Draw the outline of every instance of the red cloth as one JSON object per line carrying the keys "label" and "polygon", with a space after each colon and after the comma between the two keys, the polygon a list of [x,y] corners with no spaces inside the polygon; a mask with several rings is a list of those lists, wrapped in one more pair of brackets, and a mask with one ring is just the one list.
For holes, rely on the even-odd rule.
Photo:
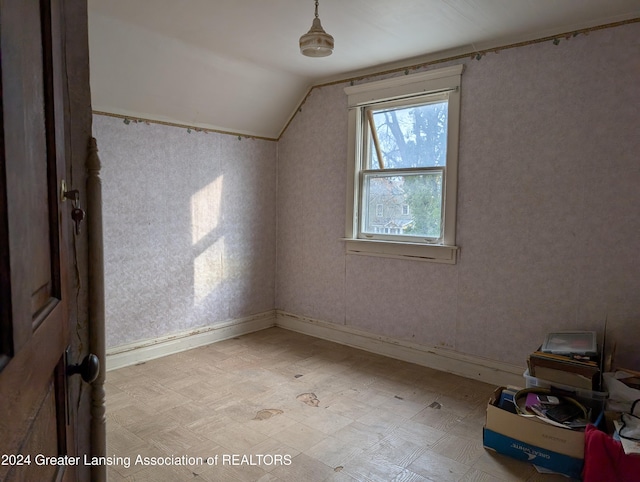
{"label": "red cloth", "polygon": [[625,454],[620,442],[612,439],[609,435],[599,430],[594,425],[588,425],[585,430],[585,453],[583,475],[583,482],[640,482],[640,456],[630,455]]}

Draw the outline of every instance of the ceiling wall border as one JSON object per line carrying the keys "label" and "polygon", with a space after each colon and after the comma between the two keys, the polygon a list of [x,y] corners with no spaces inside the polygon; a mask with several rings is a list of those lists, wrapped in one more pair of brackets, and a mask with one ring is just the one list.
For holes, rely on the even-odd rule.
{"label": "ceiling wall border", "polygon": [[488,53],[496,53],[500,51],[522,47],[551,41],[556,42],[562,39],[568,39],[583,34],[587,34],[591,32],[613,28],[640,22],[640,17],[581,29],[543,37],[536,39],[512,43],[507,45],[489,48],[482,50],[470,50],[460,54],[438,58],[423,62],[401,66],[386,70],[377,71],[353,77],[348,77],[314,85],[310,87],[307,93],[287,122],[276,139],[280,140],[297,114],[302,111],[302,107],[310,96],[314,89],[350,82],[352,83],[374,77],[385,75],[419,69],[438,64],[462,59],[477,58],[478,60]]}
{"label": "ceiling wall border", "polygon": [[237,136],[239,140],[243,138],[278,142],[280,140],[295,117],[302,109],[308,98],[315,89],[351,82],[352,83],[374,77],[419,69],[438,64],[462,59],[473,58],[479,59],[488,53],[496,53],[500,51],[522,47],[551,41],[556,42],[562,39],[568,39],[583,34],[627,25],[640,22],[640,17],[576,30],[543,37],[480,50],[471,49],[459,54],[437,58],[422,62],[396,67],[390,69],[370,72],[362,75],[342,78],[327,82],[316,84],[311,86],[286,123],[278,136],[274,138],[241,133],[219,129],[190,125],[185,123],[162,121],[136,116],[120,114],[103,111],[92,110],[93,115],[97,115],[120,118],[126,123],[132,122],[136,123],[155,124],[186,129],[190,134],[191,130],[195,132],[214,133]]}
{"label": "ceiling wall border", "polygon": [[156,120],[142,117],[113,113],[102,111],[92,110],[92,114],[123,119],[125,124],[134,123],[154,124],[179,128],[186,129],[188,133],[195,132],[213,133],[236,136],[240,140],[243,138],[277,142],[280,138],[273,138],[217,129],[191,125],[182,123]]}

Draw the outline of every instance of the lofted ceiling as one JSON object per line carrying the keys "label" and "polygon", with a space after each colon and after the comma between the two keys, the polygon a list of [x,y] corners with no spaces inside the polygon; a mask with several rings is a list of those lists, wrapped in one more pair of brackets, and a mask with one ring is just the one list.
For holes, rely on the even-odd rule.
{"label": "lofted ceiling", "polygon": [[335,38],[334,54],[324,58],[306,58],[299,53],[298,38],[310,28],[314,13],[314,0],[88,0],[92,103],[95,111],[269,138],[277,138],[311,87],[326,82],[457,54],[472,52],[581,29],[640,17],[640,0],[320,0],[319,13],[324,29]]}

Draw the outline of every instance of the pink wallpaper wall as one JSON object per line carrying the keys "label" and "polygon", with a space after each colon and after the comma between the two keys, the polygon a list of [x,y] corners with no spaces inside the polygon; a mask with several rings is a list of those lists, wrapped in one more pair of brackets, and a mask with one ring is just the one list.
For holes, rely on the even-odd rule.
{"label": "pink wallpaper wall", "polygon": [[196,132],[180,128],[133,122],[126,124],[120,119],[95,115],[93,126],[102,163],[104,226],[106,319],[107,347],[158,337],[231,319],[239,318],[273,309],[275,292],[276,166],[277,143],[212,133]]}
{"label": "pink wallpaper wall", "polygon": [[638,366],[637,341],[640,337],[640,193],[639,130],[640,26],[633,24],[561,40],[487,54],[481,60],[467,59],[463,77],[459,168],[458,241],[462,253],[456,266],[361,256],[345,255],[344,244],[347,144],[346,84],[315,88],[278,143],[134,122],[94,115],[94,126],[103,166],[107,347],[144,340],[277,308],[288,312],[393,337],[524,366],[526,354],[535,349],[549,330],[592,329],[602,332],[606,318],[609,336],[617,341],[617,360],[623,365]]}
{"label": "pink wallpaper wall", "polygon": [[340,238],[344,236],[347,150],[347,118],[345,84],[316,88],[278,143],[277,262],[276,308],[289,312],[415,342],[524,366],[527,354],[537,348],[548,331],[564,329],[592,329],[602,332],[606,318],[609,336],[617,341],[617,359],[623,366],[640,364],[637,346],[640,336],[640,118],[638,110],[640,103],[640,25],[634,24],[565,39],[487,54],[481,60],[467,59],[463,76],[459,167],[458,242],[462,252],[457,266],[351,255],[346,256]]}

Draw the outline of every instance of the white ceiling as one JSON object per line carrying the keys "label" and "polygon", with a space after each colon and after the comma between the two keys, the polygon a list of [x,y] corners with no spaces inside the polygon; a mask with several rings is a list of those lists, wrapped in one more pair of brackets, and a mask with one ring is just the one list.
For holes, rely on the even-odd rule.
{"label": "white ceiling", "polygon": [[298,38],[310,28],[314,13],[314,0],[89,0],[89,26],[93,110],[276,139],[312,85],[393,67],[415,64],[433,58],[474,51],[640,17],[640,0],[320,0],[319,13],[324,29],[335,38],[334,54],[324,58],[306,58],[299,53]]}

